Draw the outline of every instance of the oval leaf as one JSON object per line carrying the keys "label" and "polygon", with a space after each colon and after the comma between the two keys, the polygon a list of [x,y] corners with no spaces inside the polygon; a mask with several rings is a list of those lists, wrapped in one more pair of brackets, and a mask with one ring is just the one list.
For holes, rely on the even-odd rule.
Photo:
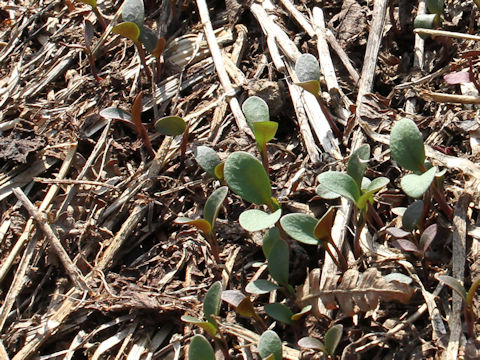
{"label": "oval leaf", "polygon": [[410,232],[406,231],[402,229],[393,227],[390,227],[386,229],[386,231],[387,233],[396,238],[404,238],[410,235]]}
{"label": "oval leaf", "polygon": [[347,174],[353,178],[357,184],[359,188],[361,188],[362,182],[363,177],[368,164],[368,161],[370,157],[370,146],[367,144],[363,144],[356,150],[352,153],[349,159],[347,167]]}
{"label": "oval leaf", "polygon": [[260,295],[263,294],[269,293],[279,288],[277,285],[267,280],[261,279],[260,279],[253,281],[249,282],[245,288],[246,291],[252,294]]}
{"label": "oval leaf", "polygon": [[318,239],[322,241],[329,241],[330,237],[333,220],[334,208],[330,207],[328,210],[317,223],[314,230],[314,236]]}
{"label": "oval leaf", "polygon": [[130,122],[132,121],[132,117],[131,114],[119,108],[114,107],[110,107],[100,111],[99,115],[106,119],[121,120],[125,121]]}
{"label": "oval leaf", "polygon": [[263,147],[266,143],[274,138],[278,128],[278,123],[273,121],[267,121],[265,122],[256,122],[252,124],[252,129],[254,133],[256,140],[260,147]]}
{"label": "oval leaf", "polygon": [[245,211],[240,214],[239,221],[240,225],[246,230],[251,232],[258,231],[274,226],[276,222],[280,219],[282,211],[279,209],[274,212],[270,214],[266,213],[263,211],[255,209],[251,209]]}
{"label": "oval leaf", "polygon": [[227,290],[222,293],[222,300],[228,303],[234,307],[236,312],[241,316],[248,318],[255,317],[255,310],[251,301],[249,297],[245,296],[244,294],[237,290]]}
{"label": "oval leaf", "polygon": [[273,354],[275,360],[281,360],[283,351],[282,350],[282,344],[280,339],[276,333],[272,330],[267,330],[261,335],[259,339],[257,348],[260,355],[262,359],[266,359]]}
{"label": "oval leaf", "polygon": [[360,197],[360,190],[357,184],[353,178],[347,174],[335,171],[329,171],[321,174],[316,178],[323,186],[331,191],[335,192],[346,198],[351,200],[356,203]]}
{"label": "oval leaf", "polygon": [[402,219],[402,228],[409,232],[413,231],[418,224],[423,214],[424,208],[424,204],[422,200],[417,200],[410,204],[407,208],[404,213]]}
{"label": "oval leaf", "polygon": [[317,219],[311,216],[304,214],[297,213],[295,214],[289,214],[282,217],[280,221],[282,227],[287,234],[294,239],[299,242],[311,245],[318,245],[320,240],[316,238],[314,234],[315,228],[317,224]]}
{"label": "oval leaf", "polygon": [[215,360],[215,356],[214,351],[212,347],[205,337],[201,335],[195,335],[192,339],[189,349],[189,355],[188,360]]}
{"label": "oval leaf", "polygon": [[181,317],[182,321],[199,326],[201,328],[207,332],[210,336],[215,337],[217,333],[217,326],[208,321],[201,320],[194,317],[187,315],[185,315]]}
{"label": "oval leaf", "polygon": [[435,174],[438,168],[433,167],[421,175],[411,174],[405,175],[401,180],[400,184],[403,191],[408,195],[414,198],[418,198],[422,196],[427,190],[430,186],[435,177]]}
{"label": "oval leaf", "polygon": [[392,157],[399,165],[408,170],[415,171],[417,172],[423,168],[425,160],[425,153],[422,135],[413,121],[406,118],[404,118],[396,122],[391,131],[390,140],[390,146]]}
{"label": "oval leaf", "polygon": [[122,12],[122,17],[123,21],[135,23],[139,29],[143,29],[144,17],[144,7],[143,0],[127,0],[123,3]]}
{"label": "oval leaf", "polygon": [[260,161],[247,152],[238,151],[231,154],[226,160],[224,170],[224,177],[230,189],[245,200],[259,205],[263,204],[272,205],[272,197],[270,181],[264,168]]}
{"label": "oval leaf", "polygon": [[318,350],[323,352],[326,353],[326,350],[324,344],[320,341],[319,340],[312,337],[303,337],[297,342],[299,346],[303,348],[308,349]]}
{"label": "oval leaf", "polygon": [[413,252],[418,254],[422,253],[420,249],[412,242],[408,240],[404,239],[399,239],[392,242],[393,246],[403,251],[409,252]]}
{"label": "oval leaf", "polygon": [[318,81],[320,77],[320,68],[318,60],[313,55],[309,54],[303,54],[298,57],[295,66],[295,72],[300,82]]}
{"label": "oval leaf", "polygon": [[273,246],[276,241],[283,241],[281,238],[279,229],[276,227],[272,227],[274,228],[269,229],[265,235],[263,239],[262,246],[262,250],[265,257],[267,259],[269,255]]}
{"label": "oval leaf", "polygon": [[133,22],[123,22],[113,27],[112,31],[113,33],[121,35],[131,40],[136,43],[138,42],[140,31],[139,27]]}
{"label": "oval leaf", "polygon": [[[441,26],[442,22],[442,21],[441,17],[437,14],[420,14],[415,17],[414,22],[414,27],[417,28],[433,29]],[[428,37],[428,35],[422,34],[420,34],[420,37],[424,39]]]}
{"label": "oval leaf", "polygon": [[319,184],[316,188],[316,192],[318,196],[324,199],[328,200],[335,199],[340,197],[340,194],[336,193],[331,191],[321,184]]}
{"label": "oval leaf", "polygon": [[157,40],[158,40],[156,33],[152,30],[146,27],[143,27],[140,32],[139,41],[143,44],[145,48],[148,52],[153,53],[157,44]]}
{"label": "oval leaf", "polygon": [[183,225],[188,225],[193,226],[199,230],[206,234],[210,234],[212,232],[212,228],[209,222],[204,219],[197,219],[195,220],[184,217],[180,217],[175,220],[175,223]]}
{"label": "oval leaf", "polygon": [[437,280],[441,282],[449,287],[453,290],[457,292],[462,298],[465,302],[467,294],[465,289],[459,280],[447,275],[440,275],[436,274],[435,276]]}
{"label": "oval leaf", "polygon": [[284,286],[288,285],[289,273],[289,250],[288,245],[284,240],[275,242],[270,252],[268,259],[268,269],[270,274],[275,281],[281,285]]}
{"label": "oval leaf", "polygon": [[207,292],[205,298],[203,302],[203,310],[205,319],[208,321],[215,325],[216,325],[216,321],[211,315],[218,316],[220,309],[221,304],[222,286],[220,281],[216,281],[210,288]]}
{"label": "oval leaf", "polygon": [[221,159],[213,149],[209,147],[205,146],[199,146],[194,149],[194,153],[195,159],[201,168],[213,177],[216,177],[215,170],[216,166],[217,166],[221,163]]}
{"label": "oval leaf", "polygon": [[425,229],[422,234],[419,242],[419,246],[425,253],[427,249],[428,249],[433,241],[437,236],[439,229],[439,228],[438,224],[432,224]]}
{"label": "oval leaf", "polygon": [[280,303],[272,303],[264,306],[264,309],[267,314],[274,319],[283,323],[287,324],[291,324],[292,322],[292,316],[294,315],[292,311],[286,306]]}
{"label": "oval leaf", "polygon": [[204,208],[204,217],[206,221],[210,223],[213,232],[214,225],[220,209],[225,199],[228,192],[228,186],[222,186],[214,191],[209,197],[206,202]]}
{"label": "oval leaf", "polygon": [[312,305],[308,305],[303,308],[302,308],[300,312],[296,313],[293,315],[292,315],[291,319],[294,321],[298,320],[306,314],[312,309]]}
{"label": "oval leaf", "polygon": [[269,113],[269,109],[267,104],[264,100],[257,96],[251,96],[244,102],[242,106],[242,110],[249,125],[252,126],[256,122],[269,122],[270,118]]}
{"label": "oval leaf", "polygon": [[186,127],[186,123],[181,117],[175,116],[168,116],[159,119],[155,123],[155,127],[157,131],[164,135],[169,136],[174,136],[181,135],[185,131]]}
{"label": "oval leaf", "polygon": [[378,177],[371,181],[367,187],[366,186],[365,192],[369,194],[372,194],[377,192],[383,188],[389,183],[389,179],[385,177]]}
{"label": "oval leaf", "polygon": [[339,324],[333,326],[326,332],[325,337],[325,349],[327,350],[327,354],[331,355],[332,356],[334,355],[337,347],[341,339],[343,331],[343,325]]}

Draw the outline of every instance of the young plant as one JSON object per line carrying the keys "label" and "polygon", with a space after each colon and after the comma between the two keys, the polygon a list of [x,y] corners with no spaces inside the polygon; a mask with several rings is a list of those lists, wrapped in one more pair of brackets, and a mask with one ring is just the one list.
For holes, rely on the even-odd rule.
{"label": "young plant", "polygon": [[226,290],[222,292],[221,299],[229,304],[234,307],[235,311],[241,316],[247,318],[254,319],[265,331],[267,328],[265,323],[257,313],[249,297],[237,290]]}
{"label": "young plant", "polygon": [[242,109],[246,119],[255,136],[257,147],[261,155],[262,163],[268,174],[269,170],[269,164],[267,146],[267,142],[273,139],[278,128],[278,123],[276,122],[270,121],[269,110],[267,103],[262,99],[256,96],[251,96],[242,104]]}
{"label": "young plant", "polygon": [[215,354],[213,348],[205,337],[201,335],[196,335],[192,338],[189,349],[189,353],[188,360],[215,360]]}
{"label": "young plant", "polygon": [[318,60],[312,54],[303,54],[298,57],[295,66],[295,72],[299,81],[299,82],[295,84],[301,87],[315,96],[333,132],[337,138],[341,139],[342,135],[341,132],[331,116],[329,111],[320,96],[320,67]]}
{"label": "young plant", "polygon": [[317,193],[321,196],[327,191],[331,193],[335,193],[352,201],[356,206],[356,230],[354,242],[354,252],[357,257],[361,254],[359,242],[359,237],[362,229],[366,222],[372,217],[377,222],[380,227],[384,225],[372,205],[374,200],[374,194],[379,191],[388,184],[389,179],[384,177],[377,178],[371,181],[364,177],[370,155],[370,148],[368,144],[364,144],[352,153],[348,162],[347,169],[347,173],[335,171],[330,171],[320,174],[317,178],[320,184]]}
{"label": "young plant", "polygon": [[112,32],[123,36],[133,41],[133,42],[136,47],[142,64],[149,80],[152,80],[152,74],[146,62],[145,54],[143,46],[154,55],[158,62],[166,44],[165,39],[161,38],[158,38],[154,31],[144,26],[144,7],[143,0],[125,0],[122,9],[122,16],[123,22],[113,27]]}
{"label": "young plant", "polygon": [[[330,208],[322,217],[319,221],[310,215],[297,213],[283,216],[280,221],[281,226],[287,234],[294,239],[299,242],[310,245],[323,246],[341,272],[347,271],[348,266],[346,260],[342,253],[331,238],[331,231],[333,220],[333,208]],[[335,250],[337,257],[332,253],[331,246]]]}
{"label": "young plant", "polygon": [[195,159],[201,168],[211,176],[219,180],[223,180],[223,169],[224,165],[221,160],[217,153],[212,148],[205,146],[199,146],[194,149],[194,153]]}
{"label": "young plant", "polygon": [[85,4],[91,6],[92,10],[100,24],[104,32],[107,26],[105,19],[99,10],[97,5],[97,1],[95,0],[75,0],[77,1]]}
{"label": "young plant", "polygon": [[446,201],[445,196],[441,189],[441,177],[443,173],[437,174],[437,168],[429,164],[425,163],[426,158],[424,145],[422,135],[413,121],[405,118],[403,118],[395,123],[391,131],[390,138],[390,148],[393,159],[401,166],[405,169],[413,172],[402,177],[400,184],[403,191],[408,195],[414,198],[420,198],[430,189],[433,196],[442,210],[449,219],[453,219],[453,211]]}
{"label": "young plant", "polygon": [[282,344],[280,339],[276,333],[272,330],[266,330],[260,337],[258,343],[257,348],[262,360],[279,360],[283,359],[283,355]]}
{"label": "young plant", "polygon": [[326,356],[333,357],[335,354],[336,349],[341,339],[343,331],[343,325],[338,324],[329,328],[325,334],[324,343],[317,339],[312,337],[306,337],[302,338],[298,341],[298,345],[303,348],[317,350],[323,352]]}
{"label": "young plant", "polygon": [[441,275],[435,274],[436,279],[446,285],[459,294],[462,298],[464,302],[464,311],[465,323],[469,337],[472,338],[475,336],[474,325],[476,318],[473,309],[473,298],[477,290],[480,285],[480,278],[477,279],[471,286],[468,293],[460,281],[450,276],[445,275]]}
{"label": "young plant", "polygon": [[397,239],[393,243],[394,246],[404,251],[413,253],[420,258],[424,259],[427,251],[431,244],[438,236],[439,230],[439,226],[436,224],[432,224],[425,229],[420,236],[419,240],[417,240],[418,236],[409,232],[400,229],[390,228],[386,231],[391,235]]}
{"label": "young plant", "polygon": [[218,244],[215,231],[215,222],[218,216],[219,211],[226,197],[228,189],[225,185],[216,190],[210,195],[205,204],[203,218],[194,220],[186,217],[180,217],[175,220],[176,223],[193,226],[201,232],[207,241],[217,264],[220,263]]}

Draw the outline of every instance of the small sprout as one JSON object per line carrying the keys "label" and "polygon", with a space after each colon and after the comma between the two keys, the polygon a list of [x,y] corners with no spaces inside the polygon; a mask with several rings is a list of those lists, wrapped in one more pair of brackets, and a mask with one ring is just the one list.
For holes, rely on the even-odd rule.
{"label": "small sprout", "polygon": [[188,360],[215,360],[215,355],[214,351],[212,347],[205,337],[201,335],[195,335],[192,339],[189,349],[189,353]]}
{"label": "small sprout", "polygon": [[262,98],[255,96],[250,97],[243,103],[242,108],[246,119],[255,136],[257,147],[261,155],[263,165],[266,171],[269,172],[269,167],[267,147],[267,143],[274,138],[275,135],[278,128],[278,123],[276,122],[270,121],[269,109],[267,104]]}
{"label": "small sprout", "polygon": [[223,186],[214,191],[207,200],[204,207],[204,218],[194,220],[184,217],[180,217],[175,220],[176,223],[181,224],[185,224],[193,226],[200,230],[210,246],[215,259],[217,263],[220,263],[219,253],[215,230],[215,223],[224,200],[225,200],[228,190],[227,186]]}
{"label": "small sprout", "polygon": [[246,230],[251,232],[258,231],[274,226],[276,222],[280,219],[282,213],[281,208],[270,214],[260,210],[256,209],[251,209],[245,211],[240,214],[239,221],[240,225]]}
{"label": "small sprout", "polygon": [[475,320],[476,318],[473,309],[473,298],[477,290],[480,285],[480,278],[477,279],[471,286],[468,293],[460,281],[450,276],[436,274],[435,276],[437,280],[448,286],[453,290],[459,294],[462,298],[464,302],[464,314],[467,331],[470,338],[474,338],[475,334],[474,327]]}
{"label": "small sprout", "polygon": [[227,290],[223,291],[221,296],[222,300],[226,302],[235,308],[235,310],[240,316],[248,318],[252,318],[259,323],[266,330],[266,326],[263,321],[257,313],[249,297],[245,295],[239,291],[235,290]]}
{"label": "small sprout", "polygon": [[211,176],[219,179],[219,180],[223,179],[223,169],[221,173],[221,177],[218,177],[219,172],[218,172],[217,168],[222,162],[216,152],[212,148],[205,146],[199,146],[194,149],[194,153],[195,159],[201,168]]}
{"label": "small sprout", "polygon": [[295,66],[295,72],[300,82],[296,84],[316,96],[318,96],[320,89],[320,84],[319,80],[320,76],[320,69],[318,60],[314,56],[310,54],[302,54],[297,60]]}
{"label": "small sprout", "polygon": [[214,339],[218,332],[218,325],[214,317],[218,316],[220,309],[221,303],[222,287],[221,283],[217,280],[210,288],[207,292],[203,302],[203,310],[206,321],[187,315],[181,317],[182,321],[193,324],[197,325],[209,333]]}
{"label": "small sprout", "polygon": [[[418,244],[414,241],[409,240],[400,238],[394,241],[394,245],[402,250],[407,252],[411,252],[415,253],[418,257],[424,258],[427,251],[433,241],[438,237],[439,231],[439,226],[436,224],[432,224],[423,231],[418,242]],[[394,236],[396,233],[388,232]],[[411,234],[408,232],[407,236]],[[402,234],[396,234],[399,235],[404,235]]]}
{"label": "small sprout", "polygon": [[267,174],[263,166],[257,159],[247,152],[239,151],[233,153],[225,160],[224,173],[225,180],[232,191],[246,201],[259,205],[266,204],[272,212],[279,208],[278,202],[272,196],[271,185]]}
{"label": "small sprout", "polygon": [[257,348],[260,355],[263,360],[267,359],[270,360],[281,360],[283,355],[282,346],[281,340],[276,333],[272,330],[267,330],[261,335],[259,339]]}
{"label": "small sprout", "polygon": [[175,116],[168,116],[158,119],[155,123],[155,127],[157,131],[164,135],[169,136],[177,136],[183,134],[187,126],[185,121],[181,117]]}
{"label": "small sprout", "polygon": [[[330,208],[323,216],[320,220],[318,220],[310,215],[297,213],[283,216],[280,220],[280,224],[286,233],[295,240],[308,245],[319,245],[323,246],[337,266],[341,271],[345,271],[348,267],[347,263],[343,255],[331,238],[331,230],[333,219],[333,208]],[[337,254],[338,260],[333,254],[330,248],[331,245],[334,248]]]}
{"label": "small sprout", "polygon": [[325,337],[325,345],[317,339],[310,337],[304,337],[298,341],[298,345],[303,348],[309,349],[318,350],[322,352],[328,356],[334,356],[337,347],[340,342],[342,336],[343,330],[343,325],[339,324],[333,326],[326,332]]}

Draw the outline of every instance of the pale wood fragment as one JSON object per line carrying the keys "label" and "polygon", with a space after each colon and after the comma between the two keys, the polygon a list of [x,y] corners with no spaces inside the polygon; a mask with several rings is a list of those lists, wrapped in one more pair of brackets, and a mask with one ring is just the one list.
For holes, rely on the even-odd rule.
{"label": "pale wood fragment", "polygon": [[312,26],[308,21],[303,15],[295,6],[290,0],[280,0],[280,1],[287,11],[291,13],[293,17],[302,28],[306,31],[308,35],[312,38],[315,36],[315,32]]}

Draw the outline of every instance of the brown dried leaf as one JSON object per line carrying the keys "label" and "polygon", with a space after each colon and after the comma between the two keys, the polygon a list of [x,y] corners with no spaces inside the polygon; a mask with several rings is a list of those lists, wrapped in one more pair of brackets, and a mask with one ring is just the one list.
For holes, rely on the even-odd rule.
{"label": "brown dried leaf", "polygon": [[352,316],[356,313],[373,310],[377,307],[380,300],[386,301],[390,301],[394,300],[403,303],[408,303],[415,290],[409,285],[395,281],[388,282],[380,272],[375,268],[370,268],[362,273],[355,269],[350,269],[345,272],[342,279],[336,274],[329,275],[326,280],[324,288],[320,290],[320,269],[316,269],[312,270],[306,280],[305,284],[297,289],[297,299],[301,307],[308,305],[312,305],[312,311],[316,316],[320,316],[318,302],[321,301],[327,309],[340,308],[347,316]]}

